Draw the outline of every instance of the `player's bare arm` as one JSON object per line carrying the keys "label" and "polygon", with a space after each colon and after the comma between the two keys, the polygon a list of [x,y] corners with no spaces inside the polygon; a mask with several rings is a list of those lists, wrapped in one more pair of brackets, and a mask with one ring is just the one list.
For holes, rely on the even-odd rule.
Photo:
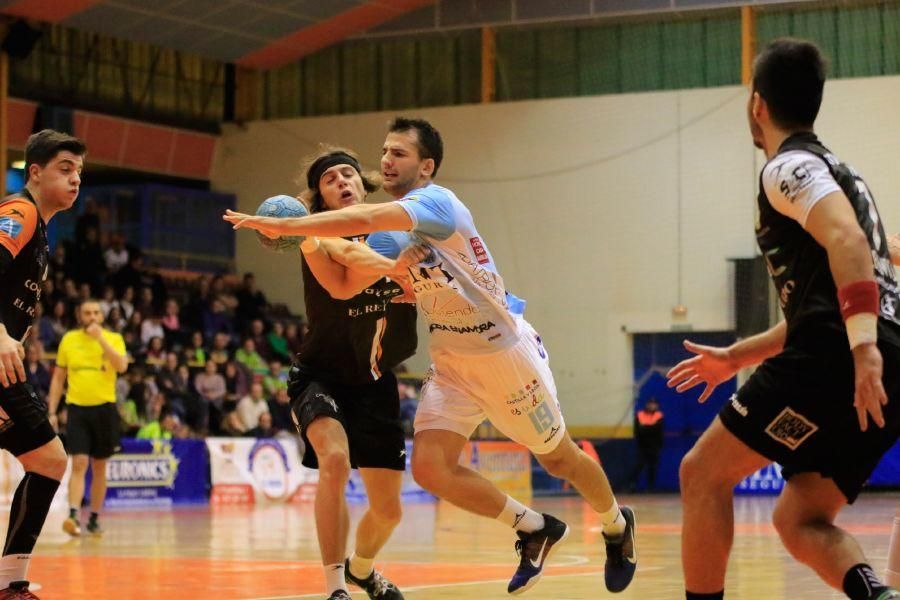
{"label": "player's bare arm", "polygon": [[[856,282],[874,281],[874,269],[868,239],[859,224],[850,203],[843,192],[833,192],[821,199],[810,211],[805,228],[827,252],[831,273],[838,289]],[[855,392],[854,405],[857,411],[860,427],[864,432],[867,428],[869,414],[878,427],[883,427],[885,423],[881,407],[887,403],[887,397],[882,383],[883,361],[873,333],[869,341],[855,345],[853,351],[855,370]],[[871,320],[870,327],[874,333],[877,323],[877,315],[857,315]]]}
{"label": "player's bare arm", "polygon": [[705,388],[698,401],[705,402],[717,386],[735,376],[741,369],[759,364],[766,359],[779,353],[783,348],[787,330],[786,322],[782,321],[766,331],[723,348],[701,345],[685,340],[684,347],[695,355],[679,363],[667,373],[667,384],[669,388],[676,387],[676,391],[681,393],[701,384],[705,384]]}
{"label": "player's bare arm", "polygon": [[408,231],[412,229],[413,224],[408,214],[400,205],[392,202],[383,204],[360,204],[336,210],[326,211],[303,217],[281,218],[255,216],[228,210],[222,219],[233,224],[234,229],[247,228],[254,229],[271,238],[275,238],[284,235],[297,235],[331,237],[343,237],[378,231]]}
{"label": "player's bare arm", "polygon": [[888,244],[889,242],[889,248],[891,259],[894,265],[900,266],[900,234],[895,234],[889,237]]}

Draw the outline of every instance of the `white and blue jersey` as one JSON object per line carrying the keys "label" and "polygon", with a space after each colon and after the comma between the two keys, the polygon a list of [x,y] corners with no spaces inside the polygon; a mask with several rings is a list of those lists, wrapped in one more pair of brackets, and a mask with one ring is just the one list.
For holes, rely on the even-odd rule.
{"label": "white and blue jersey", "polygon": [[518,328],[525,302],[508,293],[487,246],[476,229],[470,212],[452,191],[433,183],[409,193],[397,202],[408,214],[413,222],[412,241],[426,244],[433,253],[423,262],[409,269],[420,312],[428,321],[431,348],[462,354],[485,354],[511,347],[519,339]]}

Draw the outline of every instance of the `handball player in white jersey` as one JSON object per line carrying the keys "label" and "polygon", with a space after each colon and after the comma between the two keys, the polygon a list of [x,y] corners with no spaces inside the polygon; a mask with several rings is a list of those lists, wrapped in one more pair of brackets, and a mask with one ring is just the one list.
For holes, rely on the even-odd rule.
{"label": "handball player in white jersey", "polygon": [[566,432],[547,355],[539,336],[522,315],[524,302],[508,293],[485,241],[479,234],[465,205],[449,190],[432,182],[441,164],[443,149],[439,133],[425,120],[398,118],[390,125],[381,160],[384,189],[398,201],[383,204],[359,205],[304,217],[282,219],[252,216],[228,211],[225,218],[237,228],[250,227],[272,237],[291,235],[341,236],[376,231],[409,231],[410,251],[423,261],[409,270],[420,313],[428,319],[432,367],[424,385],[416,418],[412,467],[415,480],[431,493],[475,514],[501,521],[517,531],[520,563],[507,588],[512,595],[527,591],[539,581],[547,556],[570,533],[567,525],[552,516],[538,513],[505,494],[480,474],[458,463],[460,455],[472,432],[486,418],[513,440],[527,447],[550,474],[569,481],[600,516],[606,547],[605,584],[610,591],[623,591],[633,578],[636,566],[633,510],[618,505],[602,467],[579,449]]}

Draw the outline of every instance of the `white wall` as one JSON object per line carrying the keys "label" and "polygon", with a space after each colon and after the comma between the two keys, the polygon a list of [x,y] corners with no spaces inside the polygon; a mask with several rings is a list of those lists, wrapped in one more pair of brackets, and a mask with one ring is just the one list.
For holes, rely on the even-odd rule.
{"label": "white wall", "polygon": [[[667,331],[673,323],[671,309],[680,301],[689,308],[687,322],[695,329],[728,329],[732,326],[731,287],[727,258],[752,256],[756,250],[753,232],[757,175],[763,159],[751,145],[745,115],[746,91],[738,87],[438,108],[404,113],[428,117],[443,134],[446,156],[436,181],[451,188],[469,206],[510,290],[528,300],[527,318],[538,328],[549,351],[569,424],[588,426],[616,424],[631,401],[631,346],[628,331]],[[301,158],[314,150],[319,141],[343,144],[358,151],[366,167],[377,168],[386,124],[395,113],[371,114],[261,122],[227,130],[220,142],[213,171],[214,187],[238,193],[238,208],[251,213],[265,196],[298,191],[293,181]],[[889,231],[900,231],[900,174],[897,169],[900,144],[900,77],[829,81],[817,131],[835,153],[858,168],[870,185]],[[250,233],[238,233],[238,269],[254,271],[268,296],[303,311],[298,259],[264,252]],[[423,371],[427,363],[423,345],[412,366]]]}

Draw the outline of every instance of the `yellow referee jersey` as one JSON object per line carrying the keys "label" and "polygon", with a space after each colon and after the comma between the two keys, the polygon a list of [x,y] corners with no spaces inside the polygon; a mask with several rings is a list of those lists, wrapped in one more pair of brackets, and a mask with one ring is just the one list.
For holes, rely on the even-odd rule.
{"label": "yellow referee jersey", "polygon": [[[67,369],[68,387],[66,403],[81,406],[94,406],[116,402],[115,389],[117,373],[114,367],[106,358],[100,343],[89,335],[82,329],[68,331],[60,342],[57,353],[57,365]],[[126,353],[125,341],[121,335],[104,329],[102,335],[114,350],[122,355]]]}

